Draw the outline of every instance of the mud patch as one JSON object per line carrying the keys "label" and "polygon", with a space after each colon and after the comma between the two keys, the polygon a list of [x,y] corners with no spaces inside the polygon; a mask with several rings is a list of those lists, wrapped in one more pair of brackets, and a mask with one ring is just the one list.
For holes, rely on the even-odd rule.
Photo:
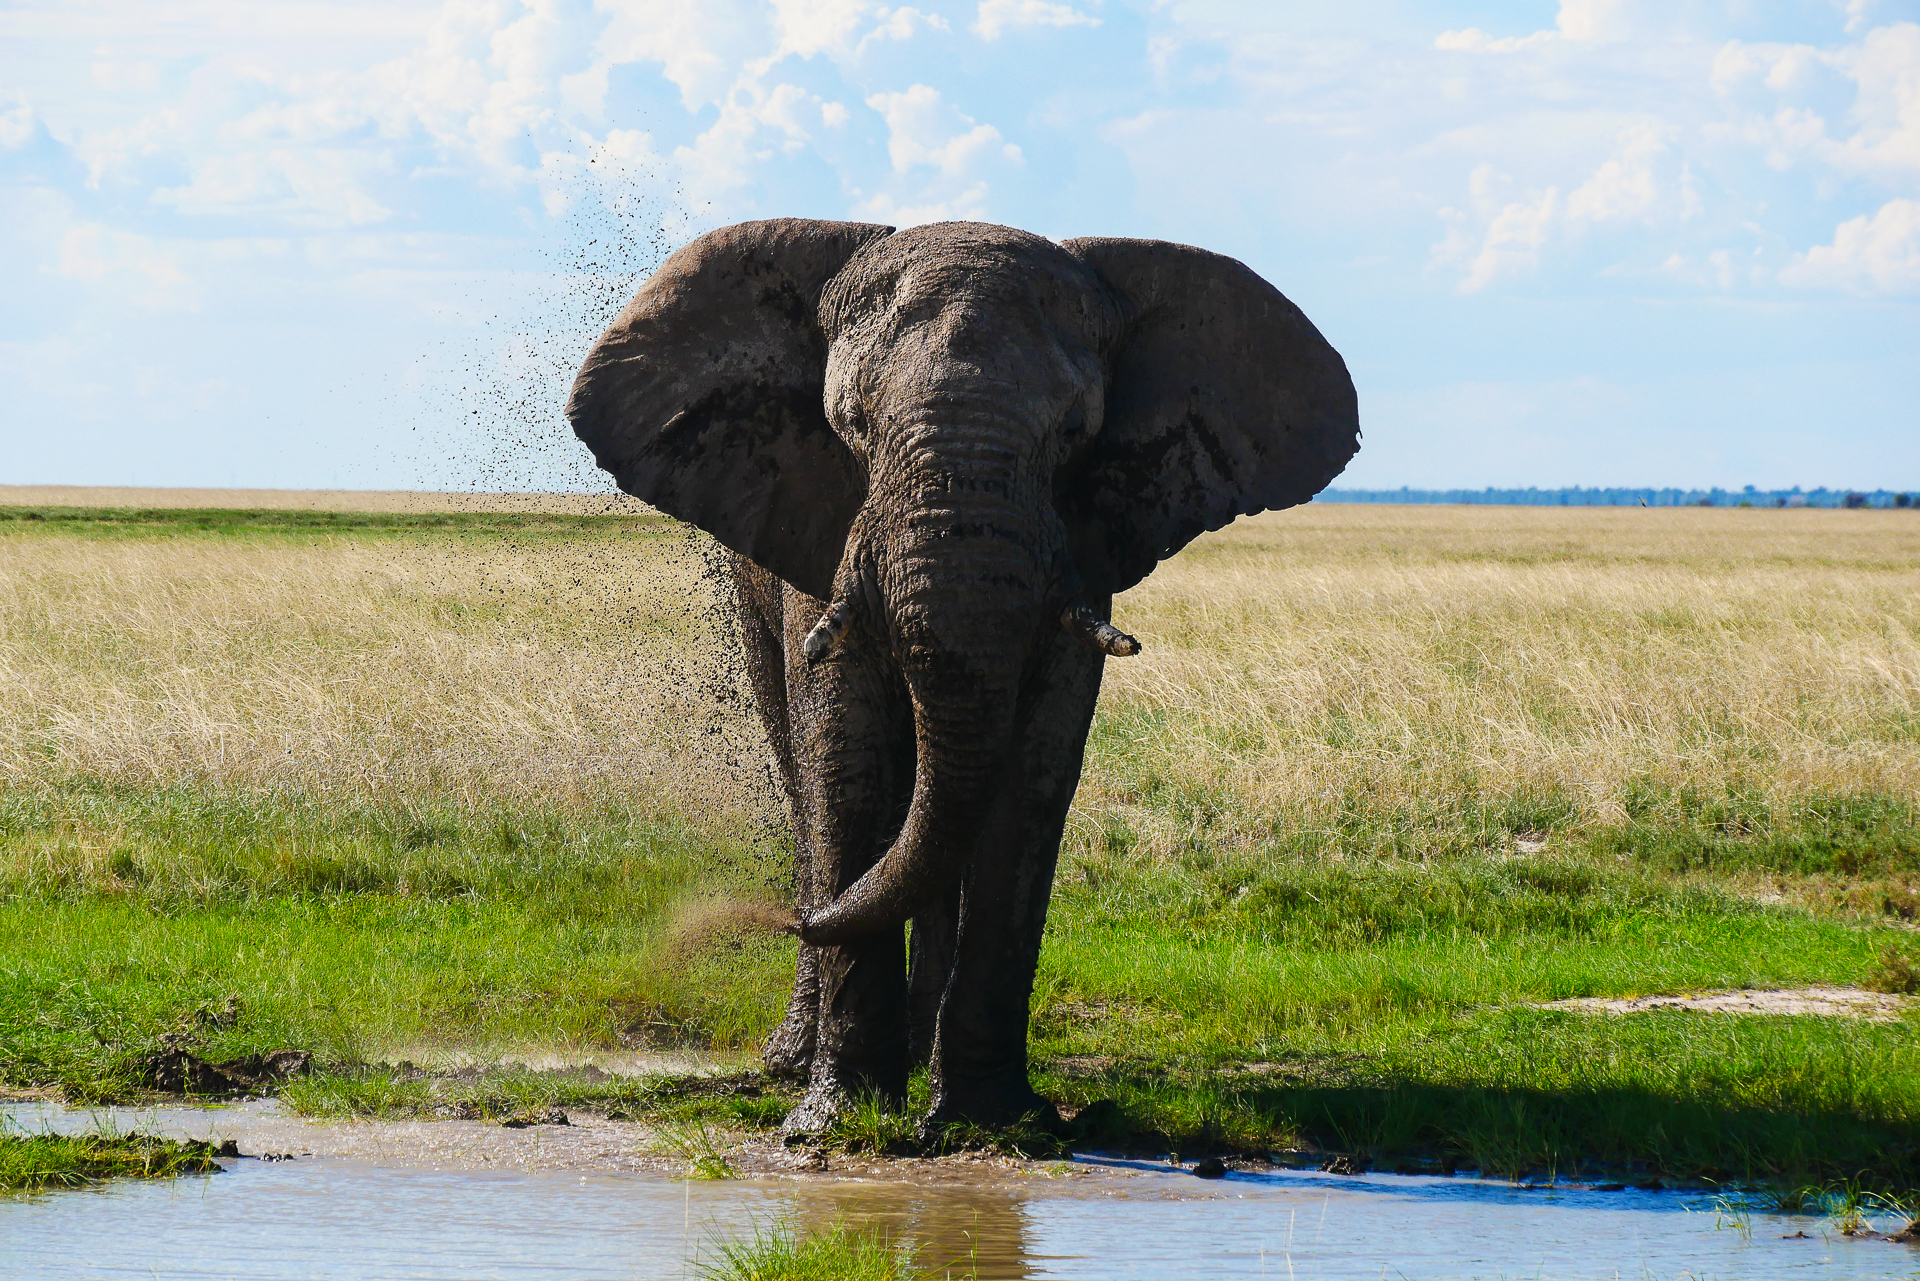
{"label": "mud patch", "polygon": [[1777,1015],[1856,1018],[1880,1022],[1897,1022],[1914,1002],[1909,998],[1856,988],[1810,987],[1794,989],[1749,990],[1724,990],[1682,995],[1653,995],[1628,998],[1575,998],[1537,1004],[1533,1008],[1624,1014],[1661,1010],[1681,1010],[1744,1015]]}
{"label": "mud patch", "polygon": [[[315,1120],[289,1114],[276,1100],[264,1099],[223,1106],[72,1110],[50,1101],[17,1102],[0,1113],[11,1124],[34,1131],[79,1131],[101,1123],[144,1126],[160,1140],[187,1142],[196,1154],[277,1162],[333,1159],[393,1169],[626,1172],[681,1178],[690,1172],[683,1148],[689,1125],[633,1121],[579,1108],[570,1113],[556,1109],[497,1122],[474,1119],[402,1120]],[[1094,1171],[1057,1160],[1034,1160],[976,1150],[923,1158],[787,1149],[774,1134],[740,1132],[718,1127],[702,1133],[704,1141],[723,1153],[731,1175],[747,1178],[819,1174],[924,1184],[947,1184],[1089,1177]]]}
{"label": "mud patch", "polygon": [[300,1050],[284,1050],[215,1062],[202,1059],[183,1046],[174,1045],[139,1059],[135,1065],[139,1081],[149,1088],[165,1093],[219,1095],[267,1092],[310,1070],[311,1053]]}
{"label": "mud patch", "polygon": [[[484,1052],[434,1046],[402,1044],[384,1051],[384,1059],[372,1067],[399,1074],[475,1081],[496,1073],[527,1072],[549,1073],[592,1081],[653,1076],[693,1077],[750,1075],[755,1060],[751,1054],[723,1054],[686,1050],[595,1050],[528,1048]],[[621,1014],[641,1007],[636,1004],[615,1007]]]}

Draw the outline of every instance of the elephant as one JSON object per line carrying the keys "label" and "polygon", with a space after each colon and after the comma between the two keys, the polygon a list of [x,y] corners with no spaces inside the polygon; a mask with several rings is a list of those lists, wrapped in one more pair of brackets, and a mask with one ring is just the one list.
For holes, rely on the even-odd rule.
{"label": "elephant", "polygon": [[566,405],[573,431],[623,491],[710,534],[725,550],[745,666],[792,816],[799,957],[791,1005],[764,1050],[766,1070],[807,1082],[782,1129],[795,1141],[824,1132],[865,1091],[900,1107],[914,1065],[926,1065],[932,1102],[921,1131],[1061,1122],[1028,1077],[1028,1012],[1058,854],[1107,658],[1132,655],[1140,644],[1111,625],[1111,600],[1205,530],[1310,499],[1347,465],[1359,446],[1357,394],[1342,358],[1294,304],[1238,260],[1181,244],[1124,238],[1049,239],[1005,226],[951,221],[902,229],[851,222],[780,219],[724,226],[672,253],[589,350]]}

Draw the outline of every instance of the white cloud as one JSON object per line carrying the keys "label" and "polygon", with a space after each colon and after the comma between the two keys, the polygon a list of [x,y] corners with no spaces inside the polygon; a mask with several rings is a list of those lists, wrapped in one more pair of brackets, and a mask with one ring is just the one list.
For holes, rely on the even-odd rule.
{"label": "white cloud", "polygon": [[1550,187],[1533,200],[1507,203],[1495,212],[1489,221],[1480,246],[1459,286],[1461,292],[1476,292],[1502,277],[1529,273],[1538,267],[1541,254],[1560,216],[1562,205],[1558,189]]}
{"label": "white cloud", "polygon": [[[695,139],[672,150],[672,162],[685,179],[691,199],[729,198],[752,187],[767,162],[777,157],[799,157],[814,147],[822,130],[840,134],[852,117],[845,103],[825,99],[782,79],[789,60],[825,56],[844,66],[856,65],[876,42],[902,42],[925,32],[950,30],[946,19],[910,6],[890,7],[865,0],[720,0],[694,7],[675,0],[604,0],[613,15],[594,53],[603,64],[658,63],[689,111],[712,108],[718,115]],[[946,173],[965,168],[971,150],[999,138],[990,128],[960,131],[974,136],[943,137],[928,147],[925,159]],[[926,133],[910,126],[899,145],[909,148]]]}
{"label": "white cloud", "polygon": [[877,41],[907,41],[921,31],[949,31],[947,19],[911,6],[892,7],[867,0],[684,0],[599,0],[598,8],[611,15],[594,54],[599,65],[656,64],[680,92],[687,110],[720,106],[737,89],[758,84],[785,57],[808,59],[820,55],[856,61]]}
{"label": "white cloud", "polygon": [[1812,247],[1780,273],[1781,282],[1795,287],[1837,289],[1866,293],[1906,294],[1920,292],[1920,200],[1893,199],[1871,216],[1861,215],[1837,226],[1833,244]]}
{"label": "white cloud", "polygon": [[982,219],[988,216],[990,183],[996,171],[1003,174],[1024,164],[1021,148],[1005,141],[998,129],[958,110],[930,85],[916,84],[902,92],[879,93],[867,98],[867,105],[882,116],[888,128],[887,154],[894,179],[890,188],[869,194],[856,191],[855,215],[905,226],[947,219]]}
{"label": "white cloud", "polygon": [[1494,38],[1475,26],[1464,29],[1445,31],[1434,40],[1435,47],[1443,51],[1509,53],[1541,45],[1558,37],[1556,32],[1537,32],[1529,36]]}
{"label": "white cloud", "polygon": [[1046,0],[981,0],[971,29],[984,40],[995,40],[1006,30],[1023,27],[1038,27],[1099,26],[1101,21],[1066,4],[1051,3]]}
{"label": "white cloud", "polygon": [[881,193],[856,203],[852,212],[857,219],[883,223],[903,228],[941,221],[961,220],[978,221],[987,218],[988,185],[981,181],[966,188],[947,199],[928,202],[904,203],[887,193]]}
{"label": "white cloud", "polygon": [[808,150],[816,124],[831,127],[836,116],[845,114],[840,104],[828,103],[794,85],[780,82],[769,86],[747,76],[733,89],[714,123],[690,145],[674,149],[674,161],[687,181],[691,194],[710,199],[751,186],[762,164],[777,155],[796,156]]}
{"label": "white cloud", "polygon": [[392,212],[365,190],[361,176],[378,163],[378,157],[343,148],[285,148],[207,156],[195,164],[191,180],[183,186],[157,189],[151,199],[190,215],[273,214],[303,226],[365,225],[386,220]]}
{"label": "white cloud", "polygon": [[613,65],[637,63],[659,65],[665,78],[679,89],[683,106],[690,111],[720,104],[738,81],[745,62],[773,51],[772,29],[762,6],[745,0],[602,0],[610,21],[598,40],[596,57]]}
{"label": "white cloud", "polygon": [[196,303],[190,279],[169,250],[154,238],[118,230],[96,223],[70,225],[61,238],[53,273],[68,279],[109,286],[137,307],[150,311],[192,310]]}
{"label": "white cloud", "polygon": [[1861,126],[1845,143],[1849,164],[1863,171],[1892,170],[1920,176],[1920,24],[1906,22],[1869,31],[1855,51],[1849,51],[1842,64],[1860,88],[1853,111]]}
{"label": "white cloud", "polygon": [[881,8],[876,15],[880,20],[855,48],[856,56],[864,55],[870,45],[882,40],[899,41],[909,40],[920,30],[951,32],[951,27],[945,18],[936,14],[927,14],[909,5],[890,10]]}
{"label": "white cloud", "polygon": [[1651,161],[1667,150],[1666,139],[1671,131],[1656,122],[1642,122],[1623,134],[1620,153],[1603,163],[1589,179],[1571,192],[1567,202],[1567,218],[1576,222],[1603,223],[1645,217],[1654,207],[1658,194]]}
{"label": "white cloud", "polygon": [[[1544,253],[1554,239],[1577,237],[1594,228],[1652,220],[1661,209],[1661,184],[1654,170],[1655,161],[1667,154],[1671,129],[1658,121],[1642,120],[1621,131],[1614,154],[1565,194],[1557,183],[1515,199],[1510,194],[1514,181],[1487,162],[1476,166],[1468,179],[1472,203],[1484,228],[1477,236],[1467,228],[1470,218],[1456,211],[1442,211],[1451,225],[1448,236],[1433,251],[1434,264],[1462,263],[1465,267],[1458,287],[1462,293],[1477,292],[1500,280],[1531,274],[1541,266]],[[1691,217],[1699,196],[1682,181],[1676,217]]]}
{"label": "white cloud", "polygon": [[159,67],[150,61],[96,61],[89,68],[94,85],[111,92],[147,92],[156,88],[160,81]]}
{"label": "white cloud", "polygon": [[[909,6],[890,7],[867,0],[768,0],[774,11],[774,25],[780,36],[776,48],[766,60],[767,64],[789,55],[809,58],[821,53],[858,59],[877,40],[906,41],[921,31],[951,31],[946,18]],[[857,41],[852,37],[869,17],[874,23]]]}
{"label": "white cloud", "polygon": [[24,146],[34,135],[36,128],[36,117],[31,107],[22,101],[0,110],[0,149],[12,149]]}
{"label": "white cloud", "polygon": [[[1803,44],[1727,43],[1715,56],[1711,83],[1736,111],[1725,132],[1763,150],[1770,164],[1781,170],[1807,160],[1850,175],[1910,180],[1920,174],[1920,24],[1905,22],[1869,30],[1858,41],[1825,49]],[[1846,86],[1853,101],[1842,110],[1820,100],[1830,82]]]}
{"label": "white cloud", "polygon": [[1525,36],[1494,37],[1476,27],[1445,31],[1433,41],[1435,48],[1446,51],[1485,53],[1512,53],[1543,48],[1557,42],[1587,44],[1612,42],[1627,39],[1633,31],[1626,0],[1561,0],[1555,29],[1534,32]]}
{"label": "white cloud", "polygon": [[660,158],[655,148],[652,136],[648,131],[614,129],[595,147],[593,155],[596,163],[614,169],[643,170],[658,163]]}
{"label": "white cloud", "polygon": [[1006,143],[997,129],[990,124],[979,124],[944,101],[937,89],[917,83],[904,92],[876,94],[867,99],[867,105],[883,116],[889,130],[888,153],[895,172],[904,172],[918,165],[932,166],[947,176],[967,172],[993,152],[1016,164],[1023,160],[1019,147]]}
{"label": "white cloud", "polygon": [[868,0],[771,0],[776,28],[780,34],[779,49],[805,58],[821,52],[845,50],[853,32],[872,7]]}
{"label": "white cloud", "polygon": [[1777,272],[1763,261],[1764,253],[1758,246],[1741,252],[1721,246],[1696,257],[1675,251],[1652,272],[1695,288],[1725,293],[1744,286],[1766,286]]}
{"label": "white cloud", "polygon": [[1626,39],[1632,32],[1627,0],[1562,0],[1555,26],[1566,40],[1578,42],[1602,42]]}

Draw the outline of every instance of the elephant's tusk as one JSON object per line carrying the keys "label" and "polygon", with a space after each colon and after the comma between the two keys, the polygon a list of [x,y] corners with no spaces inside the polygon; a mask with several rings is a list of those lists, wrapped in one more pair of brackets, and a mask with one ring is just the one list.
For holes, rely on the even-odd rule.
{"label": "elephant's tusk", "polygon": [[1075,601],[1062,612],[1060,620],[1063,629],[1089,646],[1115,657],[1127,657],[1138,653],[1142,647],[1137,639],[1119,630],[1100,618],[1083,601]]}
{"label": "elephant's tusk", "polygon": [[816,664],[834,651],[851,628],[854,613],[851,603],[846,600],[838,600],[831,605],[807,635],[803,643],[803,653],[809,665]]}

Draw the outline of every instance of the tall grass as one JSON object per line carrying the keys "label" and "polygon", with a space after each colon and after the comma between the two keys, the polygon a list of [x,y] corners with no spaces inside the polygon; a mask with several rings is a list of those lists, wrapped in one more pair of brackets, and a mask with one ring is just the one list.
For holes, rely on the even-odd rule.
{"label": "tall grass", "polygon": [[[1754,834],[1838,797],[1920,798],[1920,524],[1903,513],[1328,508],[1249,519],[1197,543],[1118,603],[1116,615],[1146,641],[1146,654],[1111,665],[1074,828],[1081,845],[1115,824],[1160,854],[1199,834],[1226,848],[1302,831],[1336,836],[1340,854],[1412,853],[1497,817],[1548,833],[1616,826],[1668,802],[1727,806],[1726,823]],[[611,526],[440,538],[88,538],[10,531],[0,563],[0,779],[22,787],[65,778],[323,789],[410,804],[419,794],[554,799],[664,789],[703,810],[764,807],[764,752],[718,637],[702,560],[669,524],[639,516]]]}
{"label": "tall grass", "polygon": [[[1585,1155],[1729,1171],[1920,1170],[1916,1023],[1586,1015],[1526,1008],[1551,999],[1723,986],[1893,981],[1885,957],[1920,911],[1920,523],[1908,513],[1311,508],[1247,521],[1200,541],[1115,606],[1146,652],[1110,666],[1062,859],[1034,1008],[1035,1054],[1055,1098],[1119,1100],[1129,1129],[1184,1144],[1293,1142],[1464,1153],[1494,1169],[1562,1168]],[[209,1059],[298,1044],[347,1072],[293,1088],[310,1111],[430,1111],[453,1097],[366,1063],[403,1052],[630,1045],[750,1048],[779,1017],[791,942],[722,925],[739,914],[714,906],[785,893],[784,841],[765,755],[698,545],[651,516],[330,524],[148,513],[133,521],[0,520],[0,1079],[111,1097],[158,1039],[236,995],[247,1016],[203,1037]],[[559,1094],[546,1077],[460,1096],[483,1114]],[[712,1112],[730,1125],[777,1113],[770,1094]],[[904,1122],[876,1114],[861,1120],[882,1147]]]}
{"label": "tall grass", "polygon": [[273,790],[384,803],[398,809],[438,800],[477,805],[505,798],[568,805],[618,796],[664,798],[705,813],[765,815],[767,757],[724,644],[701,549],[655,517],[589,526],[443,532],[380,538],[263,532],[219,538],[0,534],[0,783],[25,790],[71,781]]}
{"label": "tall grass", "polygon": [[1839,797],[1894,797],[1910,814],[1920,794],[1920,522],[1895,512],[1850,523],[1849,513],[1588,511],[1325,507],[1247,520],[1201,541],[1118,602],[1117,619],[1147,642],[1143,656],[1111,665],[1078,810],[1083,845],[1099,825],[1120,823],[1157,852],[1173,851],[1197,832],[1228,847],[1301,830],[1327,833],[1338,854],[1413,854],[1450,843],[1496,844],[1516,830],[1575,832],[1625,824],[1662,805],[1722,805],[1726,822],[1752,836]]}
{"label": "tall grass", "polygon": [[[1417,856],[1508,847],[1515,832],[1583,836],[1644,821],[1793,846],[1866,823],[1873,844],[1909,853],[1920,772],[1920,524],[1905,513],[1378,508],[1322,506],[1247,520],[1199,542],[1117,603],[1118,618],[1147,641],[1143,656],[1110,664],[1070,843],[1086,855],[1123,843],[1143,857],[1292,845],[1315,856]],[[764,748],[723,645],[703,557],[669,524],[637,516],[600,525],[362,537],[253,531],[245,538],[80,537],[55,523],[0,525],[0,780],[19,789],[72,780],[298,790],[409,806],[431,797],[572,804],[661,795],[700,813],[770,814]]]}

